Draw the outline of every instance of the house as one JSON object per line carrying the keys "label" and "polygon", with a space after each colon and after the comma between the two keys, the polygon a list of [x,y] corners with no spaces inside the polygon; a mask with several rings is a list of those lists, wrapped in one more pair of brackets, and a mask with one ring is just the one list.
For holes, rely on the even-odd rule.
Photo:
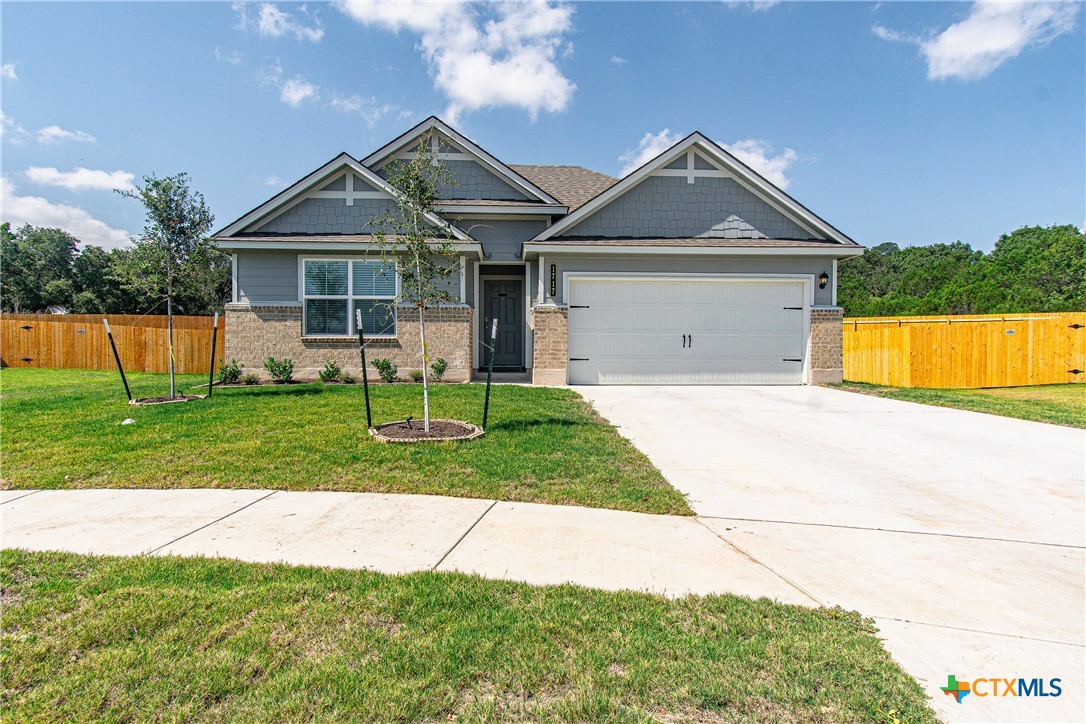
{"label": "house", "polygon": [[344,152],[218,232],[214,238],[233,258],[233,296],[226,308],[226,355],[256,370],[268,356],[293,358],[297,370],[314,372],[330,357],[350,371],[359,367],[355,310],[361,310],[369,358],[387,357],[404,371],[421,368],[417,311],[387,303],[397,298],[398,282],[394,262],[383,262],[372,237],[374,216],[396,208],[396,191],[387,182],[392,161],[410,158],[421,142],[430,144],[457,181],[444,190],[434,223],[450,225],[458,266],[450,291],[455,302],[426,311],[430,358],[445,357],[450,380],[464,380],[487,362],[483,336],[493,318],[499,320],[494,369],[528,371],[536,384],[815,384],[842,380],[842,310],[836,306],[837,261],[864,251],[855,242],[700,133],[695,132],[620,180],[576,166],[510,165],[433,116],[360,160]]}

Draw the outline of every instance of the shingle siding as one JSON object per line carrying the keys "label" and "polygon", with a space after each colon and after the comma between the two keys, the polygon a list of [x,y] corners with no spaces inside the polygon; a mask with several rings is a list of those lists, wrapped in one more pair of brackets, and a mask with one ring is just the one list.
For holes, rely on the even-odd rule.
{"label": "shingle siding", "polygon": [[567,231],[562,237],[684,237],[810,239],[814,237],[768,204],[730,178],[697,177],[692,185],[683,176],[650,176],[630,190]]}
{"label": "shingle siding", "polygon": [[[443,163],[456,183],[442,186],[439,190],[439,197],[445,199],[472,199],[526,201],[531,199],[476,162],[461,160],[448,160]],[[376,171],[380,176],[388,180],[392,171],[392,163]]]}
{"label": "shingle siding", "polygon": [[374,231],[370,223],[375,215],[383,215],[397,208],[395,200],[389,199],[355,199],[353,205],[347,206],[345,199],[327,198],[308,198],[253,231],[257,233],[276,234],[347,234],[370,233]]}

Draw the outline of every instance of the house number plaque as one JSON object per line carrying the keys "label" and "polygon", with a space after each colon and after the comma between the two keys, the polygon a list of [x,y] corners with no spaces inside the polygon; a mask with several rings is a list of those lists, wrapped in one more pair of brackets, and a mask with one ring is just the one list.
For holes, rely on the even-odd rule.
{"label": "house number plaque", "polygon": [[556,264],[550,264],[550,296],[553,297],[556,295]]}

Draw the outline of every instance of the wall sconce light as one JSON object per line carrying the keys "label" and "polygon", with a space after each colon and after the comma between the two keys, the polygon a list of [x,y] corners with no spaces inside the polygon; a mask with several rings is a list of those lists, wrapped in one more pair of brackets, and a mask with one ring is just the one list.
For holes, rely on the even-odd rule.
{"label": "wall sconce light", "polygon": [[818,279],[820,289],[825,289],[829,281],[829,277],[828,273],[824,271],[821,274]]}

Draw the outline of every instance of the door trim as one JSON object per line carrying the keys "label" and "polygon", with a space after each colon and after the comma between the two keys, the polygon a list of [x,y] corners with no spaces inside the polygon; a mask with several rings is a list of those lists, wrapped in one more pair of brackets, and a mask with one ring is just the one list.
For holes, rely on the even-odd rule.
{"label": "door trim", "polygon": [[[562,273],[563,306],[568,308],[570,283],[578,281],[635,281],[648,282],[696,280],[729,283],[801,283],[804,287],[803,324],[804,346],[804,361],[801,376],[801,384],[806,385],[810,384],[811,336],[810,324],[811,310],[814,306],[815,274],[722,273],[716,274],[669,272],[580,272],[566,271]],[[569,366],[567,362],[567,371],[566,384],[569,384]]]}

